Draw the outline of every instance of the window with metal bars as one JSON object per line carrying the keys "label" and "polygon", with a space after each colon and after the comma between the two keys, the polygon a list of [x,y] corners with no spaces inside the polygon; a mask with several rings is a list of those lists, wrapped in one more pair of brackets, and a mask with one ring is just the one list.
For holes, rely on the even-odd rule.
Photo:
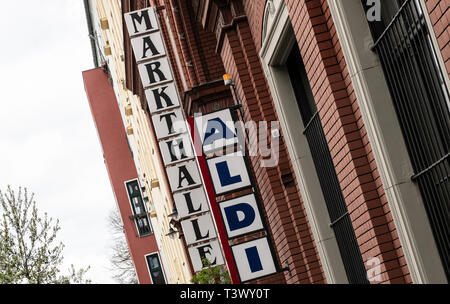
{"label": "window with metal bars", "polygon": [[[411,177],[414,182],[418,184],[446,274],[450,280],[450,106],[449,91],[446,85],[424,14],[420,0],[390,0],[381,2],[382,7],[382,20],[378,22],[368,22],[375,42],[373,49],[379,56],[393,101],[415,174]],[[369,8],[363,0],[363,5],[367,12]]]}
{"label": "window with metal bars", "polygon": [[368,284],[367,274],[348,211],[336,173],[329,149],[317,109],[298,45],[295,44],[288,59],[286,64],[304,125],[304,133],[308,142],[322,191],[324,196],[331,222],[331,226],[334,232],[349,283],[356,284]]}

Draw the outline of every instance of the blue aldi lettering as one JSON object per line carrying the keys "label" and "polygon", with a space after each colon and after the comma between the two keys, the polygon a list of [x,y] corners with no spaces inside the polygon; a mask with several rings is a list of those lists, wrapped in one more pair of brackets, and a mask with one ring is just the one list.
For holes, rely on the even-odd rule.
{"label": "blue aldi lettering", "polygon": [[268,242],[267,237],[262,238],[232,246],[232,250],[236,263],[237,268],[242,282],[246,282],[254,279],[273,274],[277,271]]}
{"label": "blue aldi lettering", "polygon": [[[230,229],[230,231],[235,231],[247,227],[253,223],[255,219],[255,212],[253,208],[249,204],[245,203],[241,203],[239,204],[224,208],[225,215],[227,219]],[[239,217],[240,213],[245,215],[243,217]]]}
{"label": "blue aldi lettering", "polygon": [[251,183],[244,158],[240,152],[235,152],[237,153],[228,154],[224,156],[212,158],[207,160],[208,167],[210,172],[215,191],[217,196],[232,191],[234,191],[251,186]]}
{"label": "blue aldi lettering", "polygon": [[225,110],[201,116],[195,118],[196,127],[199,133],[199,137],[205,154],[209,154],[216,151],[221,150],[224,148],[232,146],[238,143],[238,136],[230,109]]}
{"label": "blue aldi lettering", "polygon": [[[207,164],[216,196],[219,196],[248,188],[252,186],[246,160],[241,151],[233,152],[235,147],[241,148],[240,143],[244,144],[240,128],[235,126],[231,109],[227,109],[202,116],[195,117],[195,124],[204,153],[207,157]],[[219,207],[226,231],[228,239],[240,237],[264,231],[264,227],[255,193],[220,202]],[[246,282],[276,273],[277,270],[267,236],[252,241],[236,244],[231,247],[234,258],[241,282]],[[210,249],[210,247],[200,246],[199,249]],[[222,152],[226,155],[220,155],[216,152]]]}
{"label": "blue aldi lettering", "polygon": [[249,261],[250,270],[252,273],[257,272],[263,270],[263,266],[260,258],[258,253],[258,249],[255,245],[254,247],[250,247],[245,249],[245,252],[247,257],[248,263]]}
{"label": "blue aldi lettering", "polygon": [[231,176],[227,161],[223,161],[223,162],[216,163],[216,167],[219,177],[221,186],[223,187],[242,182],[242,179],[240,175]]}
{"label": "blue aldi lettering", "polygon": [[223,121],[219,118],[215,118],[207,121],[207,124],[205,136],[203,142],[203,146],[208,145],[214,144],[215,141],[225,139],[232,139],[237,137],[235,133],[229,129]]}
{"label": "blue aldi lettering", "polygon": [[258,231],[264,229],[261,216],[257,204],[256,198],[254,194],[251,194],[222,202],[219,204],[227,233],[228,237],[231,238]]}

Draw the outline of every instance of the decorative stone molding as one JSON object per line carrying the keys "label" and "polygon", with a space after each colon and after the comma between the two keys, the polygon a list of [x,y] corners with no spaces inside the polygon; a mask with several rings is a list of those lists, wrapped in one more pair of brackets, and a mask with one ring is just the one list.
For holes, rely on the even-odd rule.
{"label": "decorative stone molding", "polygon": [[284,2],[281,0],[268,0],[265,7],[263,23],[262,40],[264,41],[268,30],[272,25],[274,22],[276,18],[276,13],[279,12],[279,9],[282,3],[284,8]]}

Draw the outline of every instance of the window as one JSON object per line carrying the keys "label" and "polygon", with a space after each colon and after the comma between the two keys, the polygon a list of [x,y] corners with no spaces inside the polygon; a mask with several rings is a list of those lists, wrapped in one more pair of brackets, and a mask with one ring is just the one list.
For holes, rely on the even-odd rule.
{"label": "window", "polygon": [[149,221],[148,216],[142,196],[141,190],[137,179],[126,183],[127,191],[130,199],[133,215],[139,235],[140,237],[147,235],[152,234],[152,230],[151,225]]}
{"label": "window", "polygon": [[[419,0],[394,0],[390,1],[382,1],[382,21],[369,23],[375,43],[374,50],[379,56],[386,78],[414,171],[412,179],[419,187],[447,278],[450,279],[450,125],[450,107],[449,94],[432,41],[425,16]],[[362,0],[364,7],[366,1]]]}
{"label": "window", "polygon": [[317,109],[298,45],[295,43],[286,63],[286,67],[288,71],[297,102],[304,125],[304,133],[307,139],[311,152],[312,156],[331,222],[331,226],[334,232],[349,283],[358,284],[368,284],[367,274],[352,224],[342,192],[339,183]]}
{"label": "window", "polygon": [[166,284],[163,272],[158,255],[157,253],[146,256],[147,262],[150,272],[153,284]]}

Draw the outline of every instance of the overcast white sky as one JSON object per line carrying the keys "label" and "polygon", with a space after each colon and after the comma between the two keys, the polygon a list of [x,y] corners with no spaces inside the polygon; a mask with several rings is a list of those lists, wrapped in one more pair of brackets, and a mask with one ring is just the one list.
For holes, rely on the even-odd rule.
{"label": "overcast white sky", "polygon": [[84,89],[81,72],[93,68],[92,58],[82,0],[25,0],[21,1],[3,1],[0,13],[0,99],[0,189],[5,189],[9,183],[14,187],[25,186],[35,193],[39,210],[60,219],[62,229],[59,233],[59,238],[66,246],[63,253],[65,257],[63,272],[72,264],[78,267],[92,266],[87,276],[97,283],[113,283],[109,269],[108,255],[111,241],[106,219],[109,212],[116,205],[113,196]]}

